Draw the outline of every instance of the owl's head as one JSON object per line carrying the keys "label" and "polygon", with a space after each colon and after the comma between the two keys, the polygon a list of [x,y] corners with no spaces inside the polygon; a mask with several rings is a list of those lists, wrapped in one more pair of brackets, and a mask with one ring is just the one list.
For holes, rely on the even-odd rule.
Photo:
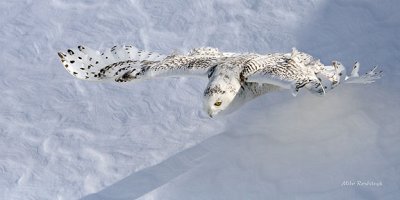
{"label": "owl's head", "polygon": [[222,111],[226,110],[232,103],[241,87],[240,83],[237,79],[228,77],[229,76],[221,75],[212,78],[207,86],[206,90],[204,92],[204,108],[210,117],[214,117],[215,116]]}

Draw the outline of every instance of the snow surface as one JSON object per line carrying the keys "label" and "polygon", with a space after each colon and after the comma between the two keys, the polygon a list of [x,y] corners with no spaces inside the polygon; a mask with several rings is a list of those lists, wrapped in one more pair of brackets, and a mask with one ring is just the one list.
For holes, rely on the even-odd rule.
{"label": "snow surface", "polygon": [[[398,199],[400,195],[400,55],[400,2],[395,0],[379,1],[353,0],[274,0],[208,1],[156,0],[152,1],[38,0],[2,0],[0,4],[0,78],[0,199],[86,199],[343,199]],[[55,52],[84,43],[97,50],[119,44],[134,44],[141,48],[162,53],[183,52],[195,47],[212,46],[224,51],[265,53],[270,52],[288,52],[294,46],[319,58],[326,64],[337,58],[348,67],[357,59],[361,64],[361,72],[375,65],[381,66],[385,73],[384,78],[373,85],[347,85],[339,87],[322,99],[302,91],[295,99],[286,93],[269,94],[252,101],[233,114],[210,120],[202,110],[201,95],[207,80],[190,78],[169,78],[124,85],[81,81],[72,77],[63,68]],[[342,186],[343,181],[359,181],[381,182],[383,186]]]}

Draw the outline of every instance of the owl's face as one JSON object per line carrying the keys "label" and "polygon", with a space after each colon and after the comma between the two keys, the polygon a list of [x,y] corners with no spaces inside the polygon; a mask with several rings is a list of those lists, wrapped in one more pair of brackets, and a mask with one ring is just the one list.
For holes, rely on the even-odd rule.
{"label": "owl's face", "polygon": [[236,80],[230,81],[226,80],[228,79],[222,80],[221,81],[219,76],[209,83],[204,93],[204,108],[207,113],[210,117],[214,117],[222,111],[226,110],[231,104],[240,89],[240,82]]}

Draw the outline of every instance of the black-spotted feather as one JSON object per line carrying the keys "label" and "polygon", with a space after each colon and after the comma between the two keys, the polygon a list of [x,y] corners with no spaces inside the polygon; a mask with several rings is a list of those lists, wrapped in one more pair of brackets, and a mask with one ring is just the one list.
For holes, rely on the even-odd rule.
{"label": "black-spotted feather", "polygon": [[108,79],[115,80],[134,69],[139,70],[141,67],[142,61],[148,61],[157,62],[166,57],[157,53],[139,50],[132,46],[115,46],[102,52],[96,51],[90,48],[82,46],[78,46],[77,48],[68,49],[67,52],[59,52],[58,54],[64,66],[68,72],[79,79],[92,80],[103,80]]}

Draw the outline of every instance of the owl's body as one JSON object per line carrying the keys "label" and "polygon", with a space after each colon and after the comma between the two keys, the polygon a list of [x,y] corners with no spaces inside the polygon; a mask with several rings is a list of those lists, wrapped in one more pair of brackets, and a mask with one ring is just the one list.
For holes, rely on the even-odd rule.
{"label": "owl's body", "polygon": [[295,95],[302,88],[306,88],[313,93],[321,95],[337,86],[341,82],[345,81],[349,82],[368,83],[380,78],[380,74],[373,70],[362,77],[358,77],[359,66],[357,62],[350,76],[346,76],[346,69],[338,62],[333,62],[333,66],[326,66],[308,54],[294,50],[290,53],[277,53],[264,55],[247,53],[243,54],[222,52],[214,48],[197,48],[184,55],[173,54],[167,56],[156,53],[139,50],[132,46],[116,46],[101,53],[79,45],[77,49],[70,49],[65,53],[59,53],[61,60],[68,72],[78,78],[88,80],[113,80],[117,82],[124,82],[148,79],[158,77],[185,76],[201,76],[209,79],[209,83],[204,92],[204,100],[205,108],[209,115],[213,116],[224,110],[233,110],[245,102],[269,92],[288,89]]}

